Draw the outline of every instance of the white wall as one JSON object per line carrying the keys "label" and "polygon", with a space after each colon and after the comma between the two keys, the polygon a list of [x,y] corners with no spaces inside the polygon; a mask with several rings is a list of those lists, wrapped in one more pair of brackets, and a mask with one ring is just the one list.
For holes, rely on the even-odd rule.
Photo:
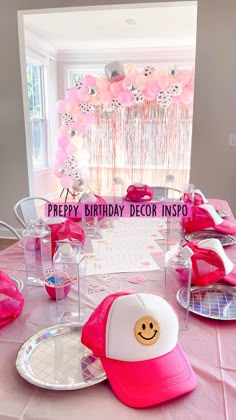
{"label": "white wall", "polygon": [[[234,192],[234,184],[236,177],[236,148],[227,148],[228,133],[236,133],[235,103],[236,97],[235,71],[236,65],[235,41],[236,37],[236,26],[235,22],[236,8],[236,0],[199,0],[197,32],[195,105],[194,109],[191,181],[199,187],[203,189],[207,196],[225,198],[236,212],[236,196]],[[16,226],[15,219],[12,212],[12,206],[14,202],[28,194],[26,147],[21,85],[17,21],[17,11],[22,10],[99,4],[98,0],[34,0],[33,5],[31,0],[12,0],[8,2],[1,2],[0,15],[0,48],[1,54],[0,77],[0,193],[1,200],[0,218]],[[103,0],[100,4],[120,4],[122,0],[113,1]],[[132,4],[131,0],[125,3]],[[143,3],[137,0],[136,3]]]}

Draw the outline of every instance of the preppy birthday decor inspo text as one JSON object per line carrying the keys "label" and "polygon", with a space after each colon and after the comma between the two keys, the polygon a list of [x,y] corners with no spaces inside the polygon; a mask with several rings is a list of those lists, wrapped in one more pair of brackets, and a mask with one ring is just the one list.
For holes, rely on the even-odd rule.
{"label": "preppy birthday decor inspo text", "polygon": [[54,202],[45,204],[45,213],[46,217],[55,217],[78,218],[95,218],[93,217],[104,218],[123,217],[130,218],[134,217],[167,218],[176,218],[189,217],[191,213],[191,206],[182,202],[161,202],[137,203],[124,202],[116,203],[106,203],[102,204],[92,203],[59,203],[52,203]]}

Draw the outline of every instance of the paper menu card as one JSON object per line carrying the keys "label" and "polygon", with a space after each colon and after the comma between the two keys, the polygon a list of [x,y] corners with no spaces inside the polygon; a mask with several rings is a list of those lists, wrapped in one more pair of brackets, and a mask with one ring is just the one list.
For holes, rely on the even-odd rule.
{"label": "paper menu card", "polygon": [[167,224],[165,220],[160,218],[139,218],[135,217],[137,218],[121,218],[113,221],[114,230],[118,230],[121,232],[125,230],[126,232],[130,234],[135,235],[138,233],[136,232],[142,232],[148,234],[158,234],[159,238],[163,237],[162,236],[159,231],[167,229]]}
{"label": "paper menu card", "polygon": [[99,254],[101,249],[103,249],[103,252],[117,252],[122,249],[124,249],[126,253],[131,252],[134,254],[137,253],[162,253],[162,249],[160,247],[153,239],[145,238],[141,236],[137,237],[132,237],[128,236],[124,237],[119,234],[116,237],[116,233],[111,234],[107,233],[102,239],[96,240],[91,240],[93,250],[95,254]]}
{"label": "paper menu card", "polygon": [[114,250],[109,251],[105,248],[100,248],[100,252],[95,254],[86,254],[86,275],[92,275],[114,273],[138,272],[147,271],[152,271],[159,270],[158,266],[150,254],[146,253],[140,252],[133,253],[132,251],[128,251],[124,248],[114,252]]}
{"label": "paper menu card", "polygon": [[101,229],[100,233],[103,239],[97,239],[91,240],[93,249],[93,253],[87,255],[87,275],[118,273],[139,272],[161,270],[155,261],[151,254],[155,253],[156,256],[161,256],[163,252],[159,245],[154,241],[164,239],[163,235],[159,232],[158,228],[166,229],[166,222],[161,219],[129,219],[128,218],[113,220],[113,229]]}

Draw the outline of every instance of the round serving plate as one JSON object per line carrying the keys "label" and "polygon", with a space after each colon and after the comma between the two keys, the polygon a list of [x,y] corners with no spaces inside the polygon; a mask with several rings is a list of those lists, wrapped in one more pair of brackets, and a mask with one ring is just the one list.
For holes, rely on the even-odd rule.
{"label": "round serving plate", "polygon": [[16,277],[14,277],[10,276],[11,280],[13,280],[15,283],[19,291],[21,292],[24,286],[24,284],[22,280]]}
{"label": "round serving plate", "polygon": [[218,215],[222,218],[225,218],[229,216],[229,213],[225,210],[221,209],[217,209],[216,211]]}
{"label": "round serving plate", "polygon": [[177,293],[177,300],[186,310],[189,302],[189,311],[198,315],[211,319],[228,321],[232,320],[236,320],[236,288],[234,287],[218,283],[213,284],[205,287],[192,287],[190,292],[189,301],[188,300],[188,293],[187,288],[183,287]]}
{"label": "round serving plate", "polygon": [[90,350],[81,343],[81,327],[77,324],[60,324],[41,331],[30,338],[24,343],[18,353],[16,361],[16,367],[19,373],[24,379],[33,384],[42,388],[57,390],[70,390],[79,389],[91,386],[105,380],[106,376],[99,359],[92,354]]}
{"label": "round serving plate", "polygon": [[222,233],[215,230],[205,230],[203,231],[199,231],[191,233],[185,235],[185,239],[188,241],[197,240],[201,240],[205,239],[214,238],[218,239],[221,242],[222,246],[227,246],[232,245],[236,243],[236,236]]}

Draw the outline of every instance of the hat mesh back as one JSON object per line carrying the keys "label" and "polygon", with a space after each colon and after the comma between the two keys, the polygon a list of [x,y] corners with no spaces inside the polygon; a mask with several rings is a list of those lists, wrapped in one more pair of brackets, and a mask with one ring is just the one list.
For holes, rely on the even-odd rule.
{"label": "hat mesh back", "polygon": [[106,353],[106,345],[105,341],[107,320],[108,314],[113,303],[119,296],[123,296],[131,293],[125,293],[120,292],[109,295],[103,300],[102,305],[99,305],[94,311],[82,329],[81,342],[86,346],[91,349],[94,355],[98,357],[105,357]]}

